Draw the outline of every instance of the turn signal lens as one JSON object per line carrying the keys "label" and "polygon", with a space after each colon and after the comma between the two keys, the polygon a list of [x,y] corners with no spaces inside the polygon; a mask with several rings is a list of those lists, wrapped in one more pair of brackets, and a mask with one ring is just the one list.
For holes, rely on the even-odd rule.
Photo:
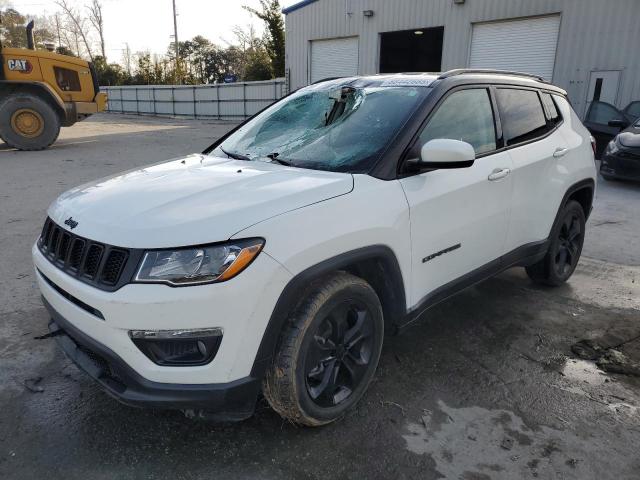
{"label": "turn signal lens", "polygon": [[229,267],[218,277],[218,281],[224,281],[234,277],[248,266],[258,254],[261,250],[263,245],[255,245],[243,248]]}

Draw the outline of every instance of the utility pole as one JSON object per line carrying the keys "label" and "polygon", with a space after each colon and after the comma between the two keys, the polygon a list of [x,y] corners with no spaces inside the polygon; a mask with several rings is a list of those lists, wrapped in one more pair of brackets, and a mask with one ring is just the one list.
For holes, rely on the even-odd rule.
{"label": "utility pole", "polygon": [[59,19],[58,13],[56,13],[55,16],[56,25],[58,41],[58,47],[60,48],[62,46],[60,30]]}
{"label": "utility pole", "polygon": [[130,77],[131,74],[131,51],[128,42],[125,42],[124,56],[127,69],[127,72]]}
{"label": "utility pole", "polygon": [[180,66],[179,53],[179,45],[177,25],[177,20],[176,7],[175,0],[172,0],[173,8],[174,31],[175,49],[175,56],[176,78],[177,84],[181,84]]}

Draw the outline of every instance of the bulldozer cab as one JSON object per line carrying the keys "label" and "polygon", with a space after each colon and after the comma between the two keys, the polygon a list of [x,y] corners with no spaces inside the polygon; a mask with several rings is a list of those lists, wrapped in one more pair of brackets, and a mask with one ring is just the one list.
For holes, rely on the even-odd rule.
{"label": "bulldozer cab", "polygon": [[56,140],[61,126],[70,126],[83,119],[106,108],[106,94],[100,92],[95,70],[89,62],[76,57],[58,54],[52,51],[36,49],[33,34],[33,20],[26,26],[27,48],[8,48],[0,45],[0,138],[13,147],[24,150],[33,150],[47,147]]}

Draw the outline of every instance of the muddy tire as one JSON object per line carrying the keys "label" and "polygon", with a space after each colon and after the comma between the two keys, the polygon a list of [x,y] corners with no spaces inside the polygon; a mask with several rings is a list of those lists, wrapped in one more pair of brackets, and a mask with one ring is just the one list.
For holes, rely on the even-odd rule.
{"label": "muddy tire", "polygon": [[551,240],[548,250],[544,258],[536,264],[526,267],[526,271],[529,277],[536,282],[552,286],[558,286],[566,282],[574,272],[580,257],[584,241],[585,226],[586,220],[582,207],[578,202],[571,200],[566,204],[558,218],[557,222],[552,229]]}
{"label": "muddy tire", "polygon": [[40,150],[49,146],[57,139],[60,129],[60,119],[56,111],[43,99],[35,95],[24,93],[15,93],[0,101],[0,136],[8,146],[21,150]]}
{"label": "muddy tire", "polygon": [[373,377],[379,360],[383,340],[384,324],[381,304],[375,292],[369,284],[360,278],[344,272],[337,272],[311,285],[300,305],[291,315],[281,335],[274,358],[263,380],[263,392],[271,407],[284,418],[294,423],[309,426],[320,426],[337,420],[360,400]]}

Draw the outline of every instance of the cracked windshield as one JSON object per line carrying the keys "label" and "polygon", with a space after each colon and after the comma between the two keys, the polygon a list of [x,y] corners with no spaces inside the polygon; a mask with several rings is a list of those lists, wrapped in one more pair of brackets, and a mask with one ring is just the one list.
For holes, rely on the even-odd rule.
{"label": "cracked windshield", "polygon": [[214,150],[215,154],[240,159],[267,161],[303,168],[354,173],[367,171],[375,163],[389,143],[431,89],[423,87],[372,87],[356,88],[331,82],[305,88],[267,110],[232,135]]}

